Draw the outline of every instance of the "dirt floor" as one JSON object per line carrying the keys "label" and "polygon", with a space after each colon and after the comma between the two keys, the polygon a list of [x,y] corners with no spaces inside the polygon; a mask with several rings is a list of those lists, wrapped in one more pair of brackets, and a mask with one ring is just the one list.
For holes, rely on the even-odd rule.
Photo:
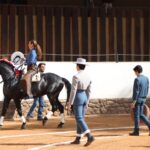
{"label": "dirt floor", "polygon": [[75,138],[75,122],[73,117],[67,117],[65,125],[63,129],[57,129],[56,127],[59,122],[59,117],[53,117],[50,119],[45,127],[43,127],[41,121],[32,120],[27,123],[27,129],[23,130],[20,129],[22,123],[18,120],[12,121],[5,121],[3,127],[0,131],[0,150],[77,150],[75,149],[82,150],[138,150],[146,150],[150,149],[150,136],[148,136],[148,131],[147,127],[141,124],[141,131],[139,137],[131,137],[127,134],[132,131],[133,126],[133,122],[131,119],[130,115],[101,115],[97,116],[86,116],[86,120],[96,140],[88,147],[83,147],[86,142],[86,137],[83,138],[80,145],[72,145],[68,144]]}

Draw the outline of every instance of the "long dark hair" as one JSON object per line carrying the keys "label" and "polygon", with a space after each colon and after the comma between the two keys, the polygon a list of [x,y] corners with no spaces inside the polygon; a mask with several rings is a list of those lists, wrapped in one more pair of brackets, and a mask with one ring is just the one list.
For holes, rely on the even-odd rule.
{"label": "long dark hair", "polygon": [[42,50],[40,46],[37,42],[36,40],[30,40],[31,44],[33,44],[34,48],[37,50],[37,54],[38,60],[41,60],[42,58]]}

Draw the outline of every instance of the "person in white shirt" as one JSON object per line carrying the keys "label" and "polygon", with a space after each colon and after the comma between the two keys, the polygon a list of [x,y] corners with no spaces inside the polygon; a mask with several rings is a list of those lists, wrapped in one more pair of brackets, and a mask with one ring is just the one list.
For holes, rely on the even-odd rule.
{"label": "person in white shirt", "polygon": [[75,116],[77,128],[77,135],[75,139],[71,144],[80,144],[80,140],[82,136],[87,136],[87,141],[85,145],[83,146],[87,146],[89,145],[94,141],[94,137],[92,136],[87,124],[84,119],[87,106],[88,106],[91,90],[91,80],[87,73],[84,70],[87,64],[85,59],[81,58],[77,58],[76,64],[76,68],[78,72],[77,74],[73,76],[72,82],[72,86],[69,100],[68,105],[68,110],[71,110],[71,106],[73,106],[73,109]]}

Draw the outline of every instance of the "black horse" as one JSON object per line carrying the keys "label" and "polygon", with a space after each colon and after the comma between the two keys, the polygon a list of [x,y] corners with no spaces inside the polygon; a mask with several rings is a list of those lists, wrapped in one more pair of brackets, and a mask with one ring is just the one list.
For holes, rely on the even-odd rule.
{"label": "black horse", "polygon": [[[26,128],[26,120],[24,116],[22,115],[21,100],[27,95],[23,90],[21,87],[21,79],[22,75],[17,76],[16,77],[15,68],[9,61],[1,60],[0,61],[0,74],[4,83],[3,87],[4,99],[3,106],[1,114],[0,122],[0,126],[3,126],[4,117],[6,113],[11,99],[13,99],[19,115],[22,121],[22,125],[21,127],[22,129]],[[52,73],[44,73],[43,75],[42,73],[41,80],[38,82],[33,82],[32,85],[32,92],[34,96],[35,97],[44,96],[42,95],[47,95],[49,99],[49,101],[52,106],[52,111],[48,112],[47,116],[44,117],[43,122],[45,125],[46,120],[49,118],[52,113],[58,109],[59,109],[60,113],[62,118],[60,119],[63,120],[59,123],[58,127],[62,127],[64,123],[63,121],[64,119],[64,107],[61,103],[58,98],[59,94],[63,88],[64,84],[67,90],[67,101],[68,101],[70,93],[71,87],[71,85],[69,81],[68,80],[57,75]]]}

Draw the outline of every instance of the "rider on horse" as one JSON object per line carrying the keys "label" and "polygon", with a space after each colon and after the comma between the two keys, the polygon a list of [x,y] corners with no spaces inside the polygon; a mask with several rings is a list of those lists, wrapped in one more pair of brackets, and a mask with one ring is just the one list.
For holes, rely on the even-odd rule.
{"label": "rider on horse", "polygon": [[[1,128],[4,124],[4,118],[9,106],[10,101],[13,99],[22,123],[21,129],[25,129],[26,127],[26,120],[22,113],[21,100],[27,96],[27,95],[22,88],[20,80],[22,76],[17,77],[16,74],[15,70],[19,67],[15,66],[15,67],[8,61],[0,60],[0,74],[2,78],[3,82],[3,90],[4,98],[3,105],[1,113],[0,122],[0,126]],[[66,87],[67,91],[67,102],[69,99],[69,97],[71,89],[71,85],[69,81],[68,80],[53,73],[44,73],[42,76],[40,81],[35,84],[33,82],[32,87],[32,92],[35,98],[36,97],[42,96],[46,94],[52,107],[52,109],[46,116],[43,122],[43,126],[47,120],[48,120],[50,116],[49,117],[50,112],[51,114],[58,109],[59,109],[61,118],[60,123],[57,127],[62,127],[64,124],[64,107],[59,100],[59,95],[64,86]],[[12,57],[11,61],[16,65],[16,63],[23,57],[18,56],[18,52],[15,52],[16,57]],[[22,62],[19,66],[21,67]]]}
{"label": "rider on horse", "polygon": [[[39,60],[40,58],[41,60],[42,56],[41,49],[39,45],[35,40],[31,40],[31,42],[30,40],[28,44],[29,50],[29,52],[26,58],[26,62],[25,63],[27,66],[27,72],[24,76],[22,80],[22,87],[27,94],[28,96],[28,98],[33,98],[33,95],[31,91],[31,77],[36,74],[38,70],[37,69],[37,56]],[[36,54],[38,53],[39,55]]]}

